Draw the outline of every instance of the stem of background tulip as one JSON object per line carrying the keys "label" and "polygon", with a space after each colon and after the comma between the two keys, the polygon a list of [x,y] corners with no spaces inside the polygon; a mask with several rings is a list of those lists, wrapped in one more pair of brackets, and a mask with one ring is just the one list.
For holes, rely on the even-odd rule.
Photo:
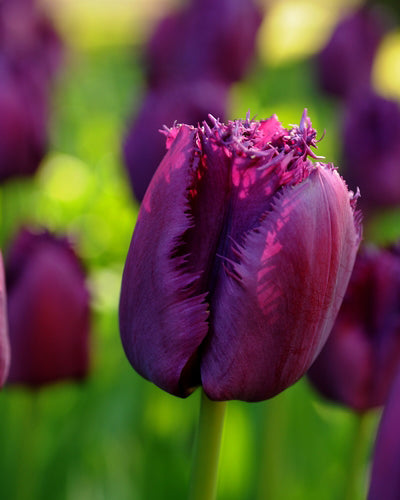
{"label": "stem of background tulip", "polygon": [[365,497],[365,492],[360,491],[362,480],[362,475],[366,450],[366,445],[367,441],[370,436],[370,431],[368,423],[368,412],[357,414],[356,415],[354,434],[352,447],[350,453],[348,468],[347,479],[345,486],[345,490],[343,498],[345,500],[355,500]]}
{"label": "stem of background tulip", "polygon": [[192,471],[189,500],[213,500],[216,496],[219,456],[221,440],[223,429],[225,413],[227,403],[211,401],[201,389],[201,401],[200,414],[193,459],[192,466]]}
{"label": "stem of background tulip", "polygon": [[35,391],[30,391],[27,395],[27,405],[23,419],[21,431],[20,452],[18,459],[18,470],[15,496],[15,500],[29,500],[35,498],[36,480],[35,468],[37,464],[36,459],[36,446],[38,431],[38,398],[39,394]]}

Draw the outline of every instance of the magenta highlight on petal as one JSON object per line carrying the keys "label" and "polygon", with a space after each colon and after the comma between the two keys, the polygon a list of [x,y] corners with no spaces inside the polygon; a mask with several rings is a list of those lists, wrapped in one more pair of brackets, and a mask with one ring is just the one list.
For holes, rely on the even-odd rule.
{"label": "magenta highlight on petal", "polygon": [[249,119],[230,121],[225,124],[214,118],[200,126],[177,125],[166,131],[169,148],[153,178],[143,200],[124,269],[120,302],[120,328],[123,347],[132,366],[143,376],[170,393],[184,398],[201,384],[210,399],[258,401],[272,397],[298,380],[307,370],[325,343],[341,303],[352,269],[361,234],[359,214],[355,209],[355,198],[332,165],[313,161],[317,134],[305,112],[299,126],[284,128],[276,116],[259,121]]}
{"label": "magenta highlight on petal", "polygon": [[398,246],[381,249],[366,247],[359,252],[345,297],[330,336],[324,348],[309,371],[309,378],[315,388],[325,397],[332,401],[349,407],[359,412],[363,412],[385,403],[387,395],[400,362],[400,256]]}
{"label": "magenta highlight on petal", "polygon": [[90,322],[89,295],[83,267],[75,251],[67,238],[55,235],[47,230],[35,231],[24,227],[18,234],[9,251],[6,261],[6,282],[8,297],[9,336],[11,345],[12,359],[7,383],[21,385],[36,388],[62,380],[82,380],[87,376],[89,365],[89,334]]}

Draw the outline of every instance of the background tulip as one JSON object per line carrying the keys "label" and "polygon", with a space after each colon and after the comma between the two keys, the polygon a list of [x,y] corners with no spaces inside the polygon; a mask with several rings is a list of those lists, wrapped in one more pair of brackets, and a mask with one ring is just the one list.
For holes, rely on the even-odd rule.
{"label": "background tulip", "polygon": [[343,98],[370,87],[370,81],[373,61],[379,45],[385,33],[388,29],[388,21],[385,15],[377,7],[363,6],[343,19],[337,26],[327,44],[316,58],[316,69],[320,87],[328,93]]}
{"label": "background tulip", "polygon": [[0,183],[14,177],[34,175],[47,149],[47,136],[48,106],[50,87],[62,58],[62,44],[48,19],[40,12],[34,0],[4,0],[0,5]]}
{"label": "background tulip", "polygon": [[343,163],[346,170],[346,177],[351,187],[358,185],[362,193],[362,208],[369,209],[379,206],[387,206],[400,204],[400,145],[397,139],[400,133],[400,107],[396,101],[383,98],[370,91],[355,96],[348,103],[344,120],[343,135]]}
{"label": "background tulip", "polygon": [[81,264],[71,246],[65,238],[56,237],[47,231],[36,233],[27,229],[22,229],[10,249],[6,264],[6,277],[8,296],[8,310],[11,350],[13,354],[8,381],[11,384],[21,384],[34,387],[64,379],[81,379],[88,374],[89,296]]}
{"label": "background tulip", "polygon": [[316,141],[316,132],[304,114],[300,126],[290,130],[284,129],[275,116],[265,121],[234,121],[225,125],[216,121],[211,130],[205,123],[203,127],[177,126],[169,132],[167,140],[169,150],[155,174],[143,201],[129,251],[123,276],[120,305],[120,327],[123,346],[130,362],[139,373],[173,395],[186,396],[200,383],[211,400],[238,399],[256,401],[272,397],[299,379],[308,368],[322,347],[330,331],[350,276],[360,237],[359,217],[354,213],[354,202],[343,181],[332,166],[312,162],[308,157]]}
{"label": "background tulip", "polygon": [[362,412],[376,406],[384,404],[394,376],[400,363],[400,255],[389,249],[379,250],[372,248],[364,248],[358,255],[346,295],[331,334],[323,350],[309,371],[309,377],[314,386],[327,398]]}
{"label": "background tulip", "polygon": [[243,77],[253,58],[257,32],[262,20],[262,13],[253,0],[191,0],[186,6],[162,20],[149,41],[146,53],[147,76],[150,87],[155,87],[165,85],[177,80],[192,81],[198,79],[209,79],[227,83],[231,83]]}
{"label": "background tulip", "polygon": [[10,362],[10,352],[8,336],[7,316],[6,301],[6,294],[4,278],[3,260],[0,253],[0,387],[2,387],[7,376]]}
{"label": "background tulip", "polygon": [[399,473],[400,465],[400,434],[399,430],[400,410],[400,371],[399,371],[392,388],[380,422],[376,439],[373,460],[371,480],[368,496],[368,500],[395,500],[399,498],[400,494],[400,477]]}

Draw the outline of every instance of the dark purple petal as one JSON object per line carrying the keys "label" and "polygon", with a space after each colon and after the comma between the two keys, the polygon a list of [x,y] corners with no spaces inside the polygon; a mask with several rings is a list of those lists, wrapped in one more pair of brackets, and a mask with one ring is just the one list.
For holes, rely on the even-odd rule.
{"label": "dark purple petal", "polygon": [[[120,308],[120,325],[122,341],[128,358],[138,372],[169,392],[182,396],[188,395],[192,388],[200,383],[198,364],[194,358],[198,348],[208,331],[208,305],[205,300],[206,290],[205,282],[208,278],[207,269],[211,266],[215,251],[217,238],[222,224],[226,194],[226,169],[223,156],[211,172],[202,164],[199,152],[200,145],[196,129],[183,125],[155,175],[143,201],[125,267],[122,285]],[[202,220],[199,227],[195,224],[195,220]]]}
{"label": "dark purple petal", "polygon": [[376,406],[384,404],[391,384],[400,362],[400,256],[389,250],[378,250],[372,248],[361,251],[357,257],[352,277],[341,308],[331,334],[323,350],[309,371],[309,377],[314,386],[327,398],[350,407],[358,411],[365,411]]}
{"label": "dark purple petal", "polygon": [[375,445],[370,486],[368,496],[368,500],[397,500],[400,496],[400,433],[399,429],[400,415],[400,370],[392,387],[388,401],[385,407],[379,427]]}
{"label": "dark purple petal", "polygon": [[304,374],[327,339],[349,279],[358,243],[348,191],[343,181],[336,172],[319,166],[303,183],[283,191],[259,227],[248,234],[242,246],[238,248],[239,263],[233,266],[236,277],[222,272],[211,303],[213,329],[203,355],[201,368],[202,382],[207,395],[213,399],[237,399],[256,401],[272,397],[296,381]]}
{"label": "dark purple petal", "polygon": [[48,232],[38,233],[23,230],[11,248],[9,262],[6,267],[8,298],[8,315],[12,360],[8,380],[9,384],[19,384],[35,387],[65,379],[83,379],[88,373],[89,298],[81,266],[76,256],[66,240],[55,237]]}
{"label": "dark purple petal", "polygon": [[0,388],[2,387],[6,379],[8,373],[10,361],[10,350],[8,336],[7,318],[6,295],[6,291],[4,277],[3,260],[0,252]]}

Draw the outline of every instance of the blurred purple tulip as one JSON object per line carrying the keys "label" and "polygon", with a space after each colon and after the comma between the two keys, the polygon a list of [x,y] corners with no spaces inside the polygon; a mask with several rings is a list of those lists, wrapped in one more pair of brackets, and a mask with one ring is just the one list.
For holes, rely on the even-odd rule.
{"label": "blurred purple tulip", "polygon": [[399,425],[400,419],[400,372],[399,370],[383,412],[382,418],[379,426],[375,445],[370,486],[368,496],[368,500],[398,500],[400,497],[400,433]]}
{"label": "blurred purple tulip", "polygon": [[371,92],[361,93],[348,102],[343,130],[343,163],[346,170],[346,178],[351,186],[359,186],[362,193],[362,207],[367,210],[379,206],[400,205],[400,140],[400,108],[397,102],[388,100]]}
{"label": "blurred purple tulip", "polygon": [[126,137],[124,145],[124,157],[133,191],[137,199],[141,201],[156,169],[166,152],[165,139],[160,132],[164,125],[172,126],[175,121],[196,125],[205,120],[210,112],[224,118],[228,91],[226,85],[206,80],[199,80],[188,84],[175,84],[154,90],[150,90],[143,100],[142,105]]}
{"label": "blurred purple tulip", "polygon": [[0,55],[0,182],[13,177],[31,175],[35,173],[46,151],[47,143],[47,107],[46,100],[41,88],[32,82],[24,80],[23,74],[17,74],[5,60]]}
{"label": "blurred purple tulip", "polygon": [[0,5],[0,50],[1,54],[16,65],[24,67],[26,71],[40,74],[43,80],[49,80],[61,64],[63,53],[63,47],[60,39],[48,18],[44,16],[42,11],[35,0],[1,0]]}
{"label": "blurred purple tulip", "polygon": [[33,175],[36,171],[46,151],[47,141],[48,101],[51,81],[62,57],[62,47],[61,42],[47,18],[44,17],[33,0],[5,0],[0,3],[0,183],[10,178]]}
{"label": "blurred purple tulip", "polygon": [[0,388],[2,387],[6,379],[8,373],[10,361],[10,350],[8,336],[7,316],[6,295],[6,290],[4,278],[3,259],[0,252]]}
{"label": "blurred purple tulip", "polygon": [[298,380],[308,368],[324,344],[340,306],[351,272],[360,237],[359,214],[354,212],[354,198],[333,166],[313,162],[307,158],[316,142],[316,133],[305,114],[300,125],[288,130],[282,127],[275,116],[265,121],[233,121],[225,125],[216,121],[211,130],[206,123],[201,127],[177,126],[170,130],[167,139],[169,150],[156,172],[143,200],[124,270],[120,304],[120,326],[122,342],[129,361],[140,374],[168,392],[185,398],[200,383],[209,397],[215,400],[237,399],[255,401],[270,398]]}
{"label": "blurred purple tulip", "polygon": [[204,79],[219,80],[228,84],[241,79],[248,67],[253,57],[257,32],[262,20],[262,13],[252,0],[192,0],[189,4],[161,21],[149,42],[146,52],[147,76],[151,88],[165,85],[177,80],[189,82],[196,79]]}
{"label": "blurred purple tulip", "polygon": [[18,235],[11,248],[6,263],[6,277],[8,297],[8,309],[9,329],[12,357],[8,383],[37,387],[60,380],[81,379],[87,375],[89,351],[89,296],[81,263],[67,240],[53,235],[47,231],[36,233],[24,228]]}
{"label": "blurred purple tulip", "polygon": [[326,398],[350,407],[356,411],[363,412],[371,408],[384,404],[395,373],[400,364],[400,255],[390,249],[379,250],[372,248],[365,248],[358,254],[351,279],[341,308],[330,336],[323,350],[309,371],[309,376],[312,383]]}
{"label": "blurred purple tulip", "polygon": [[316,64],[317,77],[321,88],[328,93],[344,98],[363,89],[370,87],[371,72],[374,58],[380,43],[388,28],[387,16],[376,7],[363,6],[340,21],[327,44],[317,57]]}

